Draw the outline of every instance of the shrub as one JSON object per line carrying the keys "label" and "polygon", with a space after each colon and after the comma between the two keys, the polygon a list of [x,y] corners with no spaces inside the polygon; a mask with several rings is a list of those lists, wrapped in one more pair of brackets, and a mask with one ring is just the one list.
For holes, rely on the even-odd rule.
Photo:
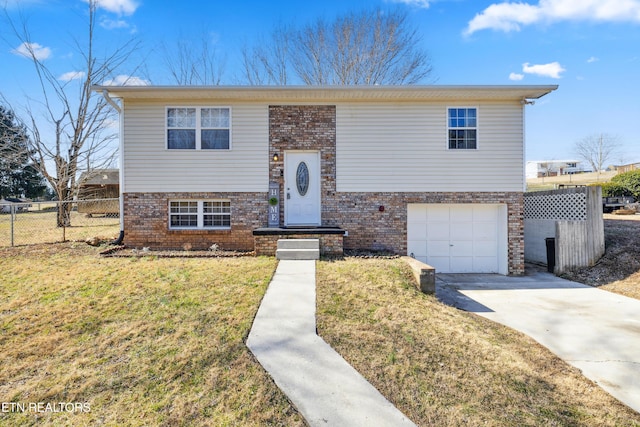
{"label": "shrub", "polygon": [[595,184],[593,185],[598,185],[602,187],[602,197],[616,197],[629,196],[631,195],[628,189],[622,185],[612,182],[605,182],[607,183]]}
{"label": "shrub", "polygon": [[627,172],[614,176],[610,181],[623,187],[627,190],[627,195],[631,195],[637,199],[640,198],[640,170],[635,170]]}

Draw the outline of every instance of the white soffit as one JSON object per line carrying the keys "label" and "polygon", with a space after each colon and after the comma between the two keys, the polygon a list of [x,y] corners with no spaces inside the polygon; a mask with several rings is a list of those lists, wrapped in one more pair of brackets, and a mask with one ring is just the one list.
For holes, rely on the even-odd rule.
{"label": "white soffit", "polygon": [[135,100],[200,100],[215,99],[221,101],[235,101],[292,102],[323,102],[354,101],[358,102],[439,101],[493,101],[537,99],[557,89],[558,85],[543,85],[539,86],[529,85],[497,86],[479,85],[459,86],[433,85],[431,86],[93,86],[94,91],[107,91],[112,97]]}

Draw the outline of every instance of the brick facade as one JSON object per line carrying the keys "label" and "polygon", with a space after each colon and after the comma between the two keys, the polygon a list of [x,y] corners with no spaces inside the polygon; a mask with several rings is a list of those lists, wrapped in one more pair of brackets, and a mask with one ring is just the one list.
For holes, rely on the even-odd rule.
{"label": "brick facade", "polygon": [[[215,243],[222,249],[231,250],[254,250],[253,229],[266,225],[267,217],[266,205],[267,201],[267,192],[247,193],[124,193],[124,217],[125,243],[131,247],[150,247],[154,249],[183,249],[186,244],[191,245],[192,250],[205,250]],[[231,228],[227,230],[169,230],[169,200],[213,200],[215,199],[230,200],[231,210]]]}
{"label": "brick facade", "polygon": [[[269,180],[280,185],[280,194],[284,194],[284,179],[283,175],[285,150],[318,150],[320,155],[322,225],[340,227],[348,232],[343,241],[345,249],[384,250],[406,255],[407,241],[407,205],[411,203],[493,203],[506,204],[508,213],[508,272],[512,275],[524,274],[524,253],[523,196],[520,192],[454,193],[435,192],[427,193],[408,192],[380,193],[337,193],[336,188],[336,106],[321,105],[303,106],[269,106]],[[148,246],[154,248],[179,249],[186,243],[191,244],[193,249],[206,249],[216,242],[222,249],[243,250],[255,250],[260,253],[275,253],[274,240],[260,236],[253,236],[252,230],[267,226],[267,192],[250,193],[124,193],[125,244],[134,247]],[[231,201],[231,230],[168,230],[168,208],[169,200],[226,199]],[[326,248],[338,248],[337,236],[326,237]],[[284,201],[281,196],[280,225],[284,225]],[[273,154],[278,154],[278,161],[272,159]]]}

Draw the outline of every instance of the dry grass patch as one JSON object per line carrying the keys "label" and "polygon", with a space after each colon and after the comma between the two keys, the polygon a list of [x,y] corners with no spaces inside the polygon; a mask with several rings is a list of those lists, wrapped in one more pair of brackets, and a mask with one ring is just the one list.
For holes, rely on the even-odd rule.
{"label": "dry grass patch", "polygon": [[562,277],[634,298],[640,299],[640,215],[624,216],[604,214],[604,223],[605,243],[606,251],[603,257],[593,266],[579,269],[565,273]]}
{"label": "dry grass patch", "polygon": [[640,425],[640,416],[617,401],[547,350],[524,335],[475,315],[459,311],[438,302],[434,297],[425,295],[415,289],[410,271],[402,260],[347,260],[319,263],[317,287],[318,309],[318,328],[320,335],[404,413],[419,425],[457,426],[465,425],[520,426],[623,426]]}
{"label": "dry grass patch", "polygon": [[[14,240],[14,245],[19,245],[49,243],[61,242],[65,240],[84,240],[93,236],[118,237],[120,227],[119,218],[100,216],[88,217],[84,214],[75,211],[71,212],[71,227],[57,227],[56,211],[29,211],[15,215],[15,222],[13,226]],[[0,247],[11,245],[11,215],[4,214],[0,216]]]}
{"label": "dry grass patch", "polygon": [[89,413],[0,414],[2,425],[202,425],[303,425],[302,419],[245,347],[244,342],[260,302],[275,268],[275,260],[268,258],[214,259],[162,259],[151,257],[127,259],[97,258],[96,249],[79,242],[0,250],[0,270],[3,278],[0,292],[0,402],[86,402],[91,405]]}

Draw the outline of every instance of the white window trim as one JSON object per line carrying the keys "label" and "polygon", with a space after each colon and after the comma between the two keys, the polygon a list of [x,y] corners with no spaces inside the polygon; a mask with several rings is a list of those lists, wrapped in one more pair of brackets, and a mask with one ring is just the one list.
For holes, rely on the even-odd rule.
{"label": "white window trim", "polygon": [[[204,226],[204,202],[226,202],[230,204],[230,199],[224,199],[172,199],[168,201],[168,228],[171,230],[230,230],[232,226]],[[175,226],[171,226],[171,219],[172,215],[181,215],[179,214],[171,214],[171,206],[172,202],[197,202],[197,227]],[[231,207],[230,205],[229,219],[231,225]]]}
{"label": "white window trim", "polygon": [[[454,152],[461,152],[476,151],[480,149],[480,140],[479,136],[480,132],[480,120],[479,118],[480,114],[480,108],[476,105],[451,105],[445,107],[445,123],[446,129],[445,138],[446,150]],[[475,149],[469,149],[449,148],[449,129],[458,129],[469,130],[476,129],[476,145]],[[453,108],[460,109],[460,108],[467,109],[476,109],[476,127],[460,128],[450,128],[449,123],[449,109]]]}
{"label": "white window trim", "polygon": [[[209,152],[232,151],[232,122],[233,112],[231,106],[217,105],[171,105],[165,107],[164,121],[165,133],[165,149],[168,151],[193,151],[195,150]],[[229,149],[201,149],[201,110],[207,108],[229,109]],[[195,149],[177,148],[170,149],[168,146],[169,143],[168,136],[169,127],[167,121],[169,109],[186,109],[188,108],[192,108],[196,109],[196,126],[195,131],[196,135],[196,144]],[[207,129],[227,129],[225,128],[204,128]]]}

